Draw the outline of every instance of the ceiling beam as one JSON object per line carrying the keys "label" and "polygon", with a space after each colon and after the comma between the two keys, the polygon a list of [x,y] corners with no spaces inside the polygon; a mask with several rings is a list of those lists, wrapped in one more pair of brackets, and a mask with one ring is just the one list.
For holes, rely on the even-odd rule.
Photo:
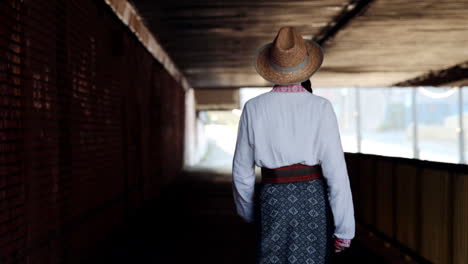
{"label": "ceiling beam", "polygon": [[431,71],[421,76],[405,81],[394,84],[394,86],[441,86],[468,78],[468,61],[461,63],[446,69],[435,71]]}
{"label": "ceiling beam", "polygon": [[347,24],[355,17],[365,12],[373,0],[351,0],[348,4],[344,6],[342,10],[335,18],[335,19],[322,29],[320,33],[314,36],[312,39],[322,46],[326,45],[326,42],[330,41],[336,34],[339,31],[346,27]]}

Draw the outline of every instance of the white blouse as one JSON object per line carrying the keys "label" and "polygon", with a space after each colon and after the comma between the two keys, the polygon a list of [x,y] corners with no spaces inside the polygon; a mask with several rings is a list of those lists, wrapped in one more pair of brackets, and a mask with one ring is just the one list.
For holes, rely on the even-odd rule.
{"label": "white blouse", "polygon": [[341,142],[336,114],[330,101],[323,97],[310,93],[302,87],[292,90],[276,84],[270,91],[250,99],[245,103],[240,118],[232,168],[232,183],[234,200],[237,212],[246,222],[253,222],[253,213],[255,174],[255,165],[260,167],[275,168],[298,163],[309,165],[321,164],[323,174],[329,187],[328,197],[333,214],[335,226],[335,237],[343,239],[354,239],[355,229],[354,208],[346,164]]}

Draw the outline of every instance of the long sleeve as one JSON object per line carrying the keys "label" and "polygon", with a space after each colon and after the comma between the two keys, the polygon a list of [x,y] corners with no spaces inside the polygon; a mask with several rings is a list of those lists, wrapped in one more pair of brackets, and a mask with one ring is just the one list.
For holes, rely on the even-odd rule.
{"label": "long sleeve", "polygon": [[355,223],[353,202],[349,179],[340,136],[337,118],[330,101],[326,100],[325,104],[323,107],[318,135],[320,144],[318,155],[321,165],[323,174],[327,182],[328,188],[328,196],[334,219],[335,225],[335,236],[342,239],[350,239],[354,238],[355,232]]}
{"label": "long sleeve", "polygon": [[232,187],[234,200],[237,212],[246,222],[253,222],[254,218],[253,213],[253,202],[255,179],[255,172],[254,151],[252,143],[249,137],[249,132],[247,104],[246,103],[242,112],[239,123],[236,145],[233,159],[232,176]]}

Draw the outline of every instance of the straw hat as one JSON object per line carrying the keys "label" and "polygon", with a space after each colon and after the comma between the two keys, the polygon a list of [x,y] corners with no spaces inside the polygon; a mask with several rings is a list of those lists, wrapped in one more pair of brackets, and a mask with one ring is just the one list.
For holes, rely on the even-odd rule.
{"label": "straw hat", "polygon": [[324,55],[323,51],[319,44],[312,40],[304,40],[294,27],[288,26],[281,27],[273,42],[268,43],[262,46],[258,49],[254,58],[254,65],[257,72],[266,80],[276,84],[286,85],[291,84],[300,83],[310,78],[320,67],[323,61]]}

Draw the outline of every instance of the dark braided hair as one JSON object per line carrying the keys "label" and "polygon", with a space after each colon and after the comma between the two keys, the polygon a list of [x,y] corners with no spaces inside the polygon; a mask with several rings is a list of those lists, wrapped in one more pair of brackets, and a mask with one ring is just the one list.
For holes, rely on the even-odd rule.
{"label": "dark braided hair", "polygon": [[301,83],[301,84],[308,92],[313,93],[313,91],[311,87],[311,82],[309,79]]}

